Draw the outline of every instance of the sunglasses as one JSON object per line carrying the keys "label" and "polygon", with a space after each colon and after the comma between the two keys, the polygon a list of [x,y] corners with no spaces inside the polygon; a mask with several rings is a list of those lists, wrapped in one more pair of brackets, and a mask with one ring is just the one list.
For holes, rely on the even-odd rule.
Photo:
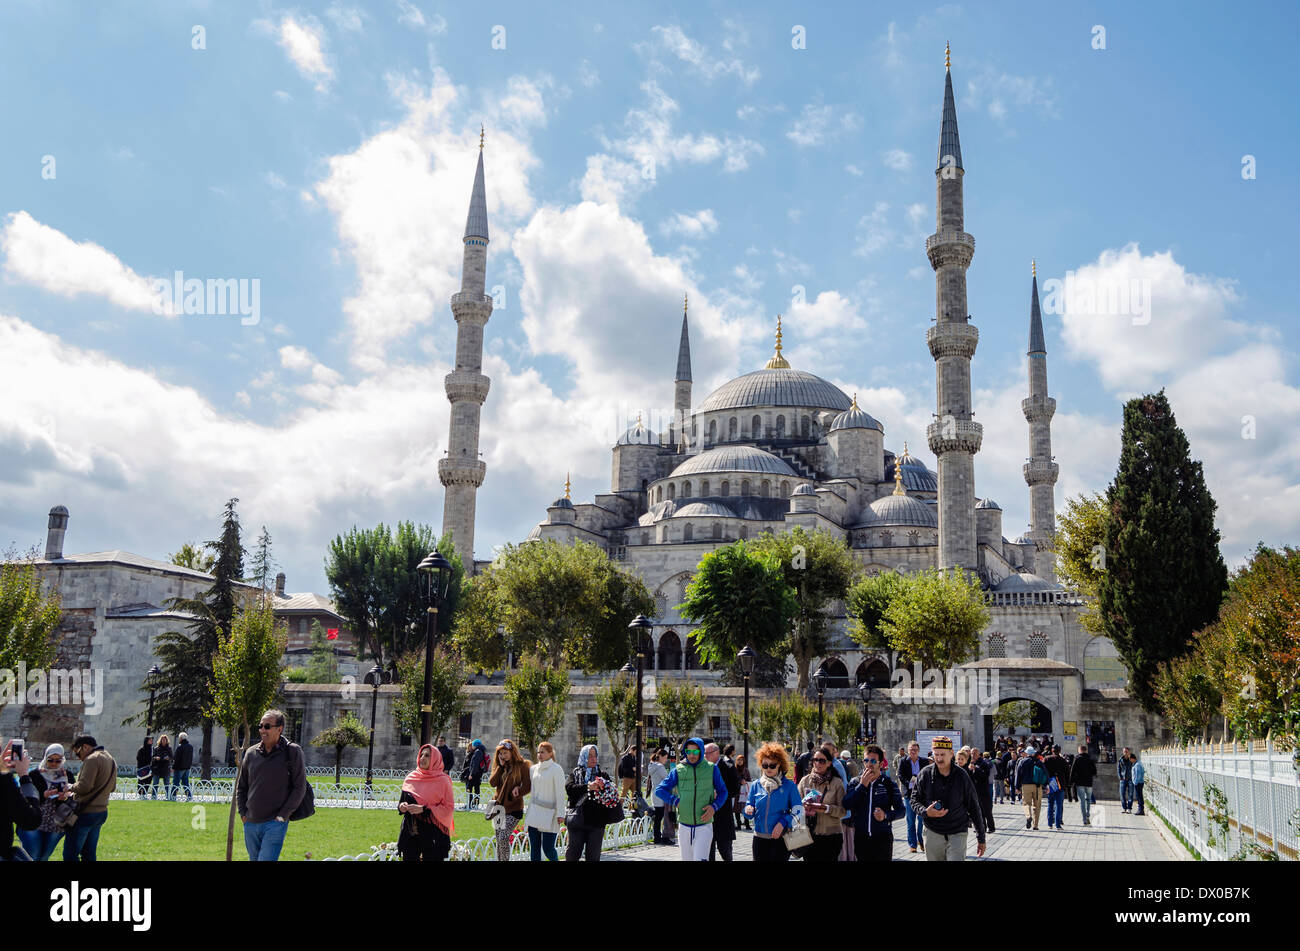
{"label": "sunglasses", "polygon": [[258,729],[261,730],[271,730],[281,725],[279,724],[274,724],[260,723]]}
{"label": "sunglasses", "polygon": [[828,759],[824,757],[814,757],[813,760],[814,763],[829,763]]}
{"label": "sunglasses", "polygon": [[880,760],[873,758],[869,758],[864,761],[868,765],[879,765]]}
{"label": "sunglasses", "polygon": [[512,743],[508,742],[504,742],[500,745],[505,749],[513,749]]}
{"label": "sunglasses", "polygon": [[763,763],[761,767],[765,770],[771,769],[774,770],[779,768],[779,764],[773,763]]}

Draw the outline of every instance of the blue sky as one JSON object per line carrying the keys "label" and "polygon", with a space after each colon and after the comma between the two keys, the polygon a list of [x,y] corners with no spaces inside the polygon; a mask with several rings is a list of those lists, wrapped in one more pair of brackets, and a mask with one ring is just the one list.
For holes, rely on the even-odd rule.
{"label": "blue sky", "polygon": [[[479,497],[477,556],[524,537],[572,471],[576,499],[606,490],[618,421],[670,406],[682,293],[690,291],[696,404],[721,382],[762,365],[780,311],[791,364],[837,382],[886,424],[886,447],[919,453],[934,401],[934,366],[923,341],[935,301],[923,240],[934,228],[934,173],[946,41],[950,41],[965,172],[966,227],[978,244],[969,276],[970,312],[982,335],[972,371],[986,446],[976,460],[977,492],[1001,503],[1008,538],[1027,525],[1025,379],[1030,257],[1037,257],[1040,281],[1148,282],[1150,321],[1065,310],[1045,315],[1060,507],[1068,495],[1103,489],[1115,469],[1122,399],[1164,385],[1218,501],[1225,556],[1235,563],[1258,540],[1293,543],[1300,516],[1300,389],[1293,344],[1297,185],[1283,165],[1297,147],[1286,43],[1298,25],[1293,5],[1195,9],[1185,4],[1007,5],[581,5],[376,3],[9,3],[0,12],[0,55],[8,91],[0,110],[0,544],[37,544],[51,504],[70,507],[68,552],[120,547],[161,558],[185,541],[213,537],[222,501],[235,494],[249,530],[267,524],[293,590],[325,590],[322,561],[328,539],[352,526],[407,519],[442,524],[436,462],[445,447],[448,409],[441,385],[455,346],[447,297],[459,287],[460,243],[481,122],[487,126],[488,282],[505,293],[488,326],[482,447],[489,474]],[[260,320],[154,313],[150,282],[180,270],[188,277],[259,280]]]}

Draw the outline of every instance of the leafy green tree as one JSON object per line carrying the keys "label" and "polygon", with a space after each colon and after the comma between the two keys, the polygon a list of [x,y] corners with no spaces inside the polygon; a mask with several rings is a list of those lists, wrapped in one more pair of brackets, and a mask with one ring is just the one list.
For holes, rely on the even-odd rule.
{"label": "leafy green tree", "polygon": [[782,737],[781,710],[781,700],[776,697],[770,697],[759,701],[751,706],[751,719],[753,738],[760,746],[762,742],[770,741],[780,741]]}
{"label": "leafy green tree", "polygon": [[[222,636],[213,661],[213,688],[211,705],[206,712],[209,717],[221,725],[232,739],[238,736],[252,737],[252,725],[273,704],[279,691],[282,673],[280,661],[289,640],[283,622],[277,623],[271,606],[255,599],[234,616],[229,634]],[[228,822],[227,861],[232,859],[236,797],[232,796]],[[236,788],[243,769],[243,751],[237,758]]]}
{"label": "leafy green tree", "polygon": [[817,705],[801,694],[794,692],[786,692],[780,697],[778,714],[782,732],[791,748],[797,751],[807,738],[811,741],[816,730],[818,715]]}
{"label": "leafy green tree", "polygon": [[888,605],[882,623],[891,648],[927,667],[947,669],[964,662],[977,650],[980,632],[988,625],[991,616],[978,579],[970,574],[928,569],[910,576],[907,583]]}
{"label": "leafy green tree", "polygon": [[[782,650],[781,656],[756,650],[757,655],[750,681],[751,689],[770,688],[782,688],[786,685],[791,668]],[[719,686],[743,686],[743,671],[738,660],[734,659],[723,669],[719,677]]]}
{"label": "leafy green tree", "polygon": [[1104,542],[1106,523],[1109,510],[1105,496],[1099,493],[1080,495],[1067,500],[1065,511],[1058,516],[1054,542],[1055,558],[1058,577],[1063,584],[1075,588],[1089,601],[1089,605],[1080,615],[1080,622],[1085,629],[1095,633],[1102,633],[1103,626],[1095,605],[1100,579],[1105,569]]}
{"label": "leafy green tree", "polygon": [[621,673],[605,681],[595,694],[596,711],[604,725],[611,746],[616,754],[620,754],[631,745],[635,733],[636,721],[636,683],[634,678]]}
{"label": "leafy green tree", "polygon": [[170,555],[167,559],[173,564],[210,574],[216,562],[216,556],[206,550],[206,546],[197,546],[189,542],[185,542],[178,551]]}
{"label": "leafy green tree", "polygon": [[448,533],[436,540],[431,527],[400,521],[395,532],[382,523],[372,530],[354,528],[331,541],[325,569],[333,600],[361,645],[381,666],[391,670],[397,657],[423,646],[426,638],[427,599],[422,593],[423,580],[417,566],[435,548],[453,565],[446,601],[439,611],[435,645],[447,638],[460,605],[464,568]]}
{"label": "leafy green tree", "polygon": [[871,649],[885,649],[890,646],[883,624],[884,616],[890,604],[907,586],[909,577],[891,570],[874,575],[864,577],[855,583],[849,591],[846,601],[846,609],[852,620],[849,633],[852,638],[864,647]]}
{"label": "leafy green tree", "polygon": [[705,706],[705,693],[700,687],[689,682],[667,680],[657,684],[655,702],[658,712],[658,723],[662,733],[671,746],[675,747],[691,737],[703,717]]}
{"label": "leafy green tree", "polygon": [[311,740],[312,746],[334,749],[336,770],[335,779],[336,786],[341,782],[341,761],[344,750],[348,747],[366,747],[369,742],[369,732],[352,711],[345,711],[332,726],[322,731]]}
{"label": "leafy green tree", "polygon": [[627,625],[637,614],[654,614],[654,602],[642,581],[612,562],[602,549],[582,541],[569,545],[550,540],[506,547],[494,562],[469,584],[453,638],[467,661],[484,669],[503,669],[507,653],[539,659],[553,668],[579,668],[588,672],[621,668],[631,654],[632,637]]}
{"label": "leafy green tree", "polygon": [[839,750],[850,749],[856,745],[856,741],[862,729],[862,708],[852,703],[840,703],[833,706],[825,712],[825,732]]}
{"label": "leafy green tree", "polygon": [[1222,678],[1226,671],[1206,663],[1210,640],[1223,637],[1222,627],[1211,625],[1197,635],[1192,648],[1188,653],[1162,663],[1157,670],[1153,685],[1163,718],[1181,742],[1196,739],[1207,739],[1214,720],[1223,708]]}
{"label": "leafy green tree", "polygon": [[534,657],[523,660],[517,670],[506,676],[504,694],[511,711],[517,743],[536,759],[536,746],[538,742],[555,734],[562,727],[564,711],[571,688],[567,670],[543,666]]}
{"label": "leafy green tree", "polygon": [[796,594],[786,582],[783,567],[773,553],[756,551],[743,540],[708,552],[702,559],[678,609],[682,617],[699,625],[691,634],[699,657],[709,664],[729,664],[746,644],[763,653],[771,653],[789,637],[792,620],[799,610]]}
{"label": "leafy green tree", "polygon": [[1187,652],[1193,633],[1215,620],[1227,586],[1227,571],[1219,550],[1219,532],[1214,526],[1215,502],[1206,487],[1200,462],[1190,460],[1188,440],[1176,423],[1164,391],[1131,399],[1125,406],[1120,459],[1117,474],[1106,495],[1109,511],[1103,542],[1106,566],[1098,581],[1098,607],[1105,633],[1110,637],[1129,672],[1128,691],[1149,712],[1157,712],[1152,682],[1159,664]]}
{"label": "leafy green tree", "polygon": [[823,530],[808,531],[801,527],[778,534],[764,533],[750,545],[750,551],[760,555],[770,555],[781,568],[785,583],[794,592],[797,608],[785,650],[793,656],[798,674],[798,689],[807,689],[809,682],[809,669],[813,658],[824,656],[829,648],[829,609],[833,602],[845,598],[858,567],[844,541]]}
{"label": "leafy green tree", "polygon": [[[45,668],[54,662],[57,653],[58,639],[57,630],[61,616],[61,604],[57,592],[44,590],[35,568],[34,552],[22,559],[14,550],[4,552],[0,570],[0,668],[15,672],[21,663],[29,669]],[[0,710],[13,696],[0,686]]]}
{"label": "leafy green tree", "polygon": [[[447,731],[449,725],[460,717],[468,705],[468,695],[465,689],[467,671],[457,655],[445,648],[436,646],[431,669],[431,681],[432,733],[434,737]],[[395,721],[404,733],[416,736],[420,734],[421,721],[420,708],[423,694],[424,652],[421,648],[402,656],[397,662],[397,681],[401,689],[392,709]]]}
{"label": "leafy green tree", "polygon": [[1009,701],[999,705],[997,709],[992,715],[992,726],[995,731],[1003,731],[1012,732],[1017,729],[1026,729],[1032,724],[1033,704],[1027,701]]}
{"label": "leafy green tree", "polygon": [[337,659],[333,642],[329,641],[325,630],[318,620],[313,619],[311,623],[311,652],[310,659],[305,669],[305,683],[340,683],[340,678]]}

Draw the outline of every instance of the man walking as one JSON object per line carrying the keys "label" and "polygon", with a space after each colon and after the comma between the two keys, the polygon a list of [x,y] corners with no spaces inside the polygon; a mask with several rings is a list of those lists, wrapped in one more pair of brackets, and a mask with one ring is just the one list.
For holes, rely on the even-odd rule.
{"label": "man walking", "polygon": [[1051,754],[1046,757],[1044,764],[1048,774],[1048,818],[1049,828],[1063,829],[1063,811],[1065,792],[1069,779],[1069,770],[1068,763],[1060,754],[1059,744],[1051,748]]}
{"label": "man walking", "polygon": [[705,745],[702,739],[693,737],[683,743],[681,761],[654,790],[656,797],[678,808],[680,826],[679,843],[682,861],[707,861],[713,836],[713,817],[727,800],[728,792],[717,766],[706,761],[703,754]]}
{"label": "man walking", "polygon": [[146,736],[143,745],[137,752],[136,759],[137,791],[140,799],[144,799],[146,795],[146,788],[145,781],[151,777],[151,769],[153,740],[151,736]]}
{"label": "man walking", "polygon": [[1117,767],[1117,773],[1120,784],[1121,804],[1123,813],[1129,813],[1132,809],[1133,797],[1131,751],[1129,747],[1124,747],[1118,760]]}
{"label": "man walking", "polygon": [[63,857],[65,862],[97,861],[97,844],[101,830],[107,819],[108,801],[117,784],[117,765],[113,757],[88,734],[82,733],[74,738],[71,750],[84,764],[75,782],[58,798],[66,799],[69,794],[76,798],[79,820],[68,830],[64,840]]}
{"label": "man walking", "polygon": [[739,773],[729,758],[723,757],[717,743],[708,743],[705,748],[705,760],[717,767],[727,791],[727,801],[714,813],[713,824],[713,839],[710,847],[708,861],[716,861],[716,856],[720,853],[724,862],[733,862],[733,844],[736,837],[735,822],[735,803],[739,794],[740,780]]}
{"label": "man walking", "polygon": [[973,824],[977,838],[977,856],[983,856],[986,847],[984,822],[975,786],[966,770],[954,767],[952,741],[949,737],[936,737],[932,743],[933,762],[922,769],[911,795],[912,810],[924,816],[924,834],[926,841],[926,856],[928,861],[965,861],[968,825]]}
{"label": "man walking", "polygon": [[1144,815],[1144,798],[1143,794],[1144,776],[1144,765],[1139,761],[1137,753],[1131,753],[1130,756],[1132,781],[1137,809],[1136,815],[1140,816]]}
{"label": "man walking", "polygon": [[1042,789],[1048,779],[1046,770],[1038,758],[1036,748],[1031,745],[1026,750],[1026,754],[1019,762],[1016,769],[1016,778],[1026,815],[1026,829],[1038,830],[1041,811],[1041,801]]}
{"label": "man walking", "polygon": [[892,822],[906,813],[902,796],[893,780],[882,774],[881,766],[885,760],[883,749],[875,745],[868,745],[864,752],[862,774],[850,784],[844,799],[844,806],[852,815],[855,861],[891,861],[893,848]]}
{"label": "man walking", "polygon": [[639,757],[639,750],[637,746],[633,745],[627,748],[619,761],[617,769],[617,777],[620,781],[620,799],[628,799],[630,793],[634,793],[637,761]]}
{"label": "man walking", "polygon": [[301,747],[282,738],[285,718],[281,711],[272,709],[262,715],[258,728],[262,741],[245,751],[237,788],[237,808],[244,826],[244,838],[250,861],[277,861],[282,849],[290,816],[297,810],[306,793],[305,761]]}
{"label": "man walking", "polygon": [[920,742],[912,741],[908,746],[907,756],[902,758],[898,766],[897,780],[905,800],[905,818],[907,825],[907,834],[910,850],[916,853],[918,845],[923,853],[925,849],[922,832],[923,828],[923,815],[913,810],[911,794],[915,789],[920,773],[924,767],[930,765],[931,760],[920,756]]}
{"label": "man walking", "polygon": [[436,750],[442,756],[444,772],[449,776],[453,775],[453,769],[455,754],[453,749],[447,745],[445,736],[439,736],[437,740]]}
{"label": "man walking", "polygon": [[187,733],[182,732],[178,734],[178,742],[173,762],[172,773],[172,784],[168,790],[168,799],[173,800],[177,797],[179,788],[183,785],[187,795],[187,801],[192,801],[193,797],[189,776],[193,763],[194,750],[188,739]]}
{"label": "man walking", "polygon": [[1078,795],[1083,826],[1090,826],[1090,810],[1093,782],[1097,772],[1096,765],[1088,753],[1087,745],[1080,745],[1076,756],[1071,767],[1070,781],[1076,788]]}
{"label": "man walking", "polygon": [[991,769],[989,760],[983,757],[982,752],[977,746],[971,749],[970,772],[980,804],[981,811],[985,820],[986,832],[991,833],[995,831],[995,825],[992,810],[993,790],[990,783]]}

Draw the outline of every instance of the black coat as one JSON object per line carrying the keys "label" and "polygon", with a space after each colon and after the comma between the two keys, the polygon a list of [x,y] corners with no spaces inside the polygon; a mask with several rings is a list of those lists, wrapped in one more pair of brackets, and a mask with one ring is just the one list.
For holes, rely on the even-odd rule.
{"label": "black coat", "polygon": [[182,741],[176,746],[173,763],[173,768],[177,771],[189,770],[193,767],[194,748],[187,739]]}
{"label": "black coat", "polygon": [[173,756],[173,751],[171,747],[155,746],[151,759],[151,774],[165,778],[169,778]]}
{"label": "black coat", "polygon": [[152,744],[144,745],[137,751],[136,761],[137,769],[150,766],[153,750]]}
{"label": "black coat", "polygon": [[921,770],[919,781],[910,798],[914,812],[924,814],[932,802],[940,801],[946,810],[946,814],[936,819],[925,815],[924,822],[926,827],[939,834],[951,835],[966,832],[969,819],[973,822],[978,842],[983,842],[985,838],[985,822],[975,786],[966,770],[953,763],[947,777],[943,776],[936,765],[932,764]]}
{"label": "black coat", "polygon": [[444,771],[450,776],[453,768],[455,756],[454,750],[445,744],[436,747],[443,760]]}
{"label": "black coat", "polygon": [[1085,753],[1077,756],[1073,762],[1070,774],[1070,783],[1076,786],[1092,787],[1097,771],[1097,767],[1091,756]]}
{"label": "black coat", "polygon": [[[426,808],[419,815],[403,814],[397,845],[400,854],[415,852],[424,860],[445,860],[450,851],[451,841],[449,837],[433,820],[431,810]],[[417,804],[417,799],[410,793],[403,789],[399,798],[399,803]]]}
{"label": "black coat", "polygon": [[[577,825],[589,828],[602,828],[607,825],[607,810],[605,806],[587,797],[588,792],[585,767],[575,767],[566,783],[566,792],[569,808],[578,810]],[[607,784],[613,783],[610,776],[604,771],[597,768],[597,776],[603,778]],[[566,818],[566,825],[573,825]]]}
{"label": "black coat", "polygon": [[728,799],[715,814],[713,821],[714,841],[733,841],[736,837],[734,807],[739,794],[740,782],[739,773],[730,759],[723,757],[718,760],[717,767],[728,793]]}
{"label": "black coat", "polygon": [[7,859],[13,848],[15,827],[28,831],[34,830],[40,825],[41,813],[38,797],[29,799],[25,793],[36,793],[36,788],[31,782],[23,782],[21,790],[18,783],[14,782],[14,773],[0,775],[0,810],[3,810],[3,824],[6,831],[0,834],[5,839],[2,856]]}

